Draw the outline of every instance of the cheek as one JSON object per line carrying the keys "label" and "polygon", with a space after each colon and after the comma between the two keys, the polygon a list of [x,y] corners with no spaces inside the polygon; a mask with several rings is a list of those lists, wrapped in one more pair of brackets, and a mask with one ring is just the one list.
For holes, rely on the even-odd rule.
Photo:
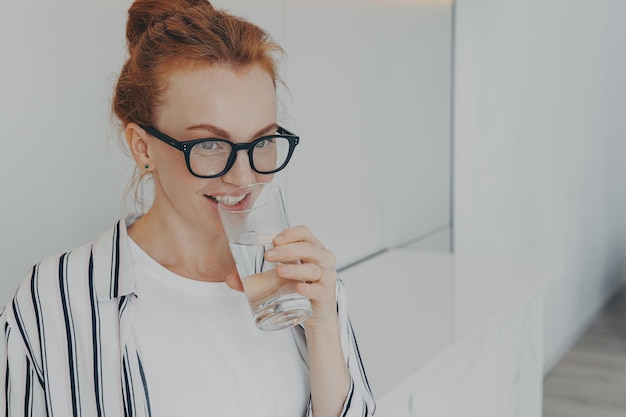
{"label": "cheek", "polygon": [[201,179],[194,176],[188,171],[182,152],[180,155],[164,155],[157,159],[155,177],[155,181],[159,182],[167,194],[174,195],[200,187]]}
{"label": "cheek", "polygon": [[155,168],[159,175],[163,178],[182,175],[187,169],[184,154],[180,151],[169,146],[169,145],[155,141],[154,140],[149,150],[150,152],[150,158],[154,164]]}
{"label": "cheek", "polygon": [[256,182],[261,183],[267,183],[272,182],[276,174],[260,174],[255,172],[255,174]]}

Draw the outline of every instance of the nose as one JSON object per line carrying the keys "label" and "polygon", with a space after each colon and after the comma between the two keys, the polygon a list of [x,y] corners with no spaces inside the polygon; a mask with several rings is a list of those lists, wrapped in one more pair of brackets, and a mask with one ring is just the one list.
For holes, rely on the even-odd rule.
{"label": "nose", "polygon": [[257,182],[255,176],[255,171],[251,168],[247,150],[240,149],[236,155],[235,161],[230,169],[222,176],[222,180],[227,183],[238,186],[242,186]]}

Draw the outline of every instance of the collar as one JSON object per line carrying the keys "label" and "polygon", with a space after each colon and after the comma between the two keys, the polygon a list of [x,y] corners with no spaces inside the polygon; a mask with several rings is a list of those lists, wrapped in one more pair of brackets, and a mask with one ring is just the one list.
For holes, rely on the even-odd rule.
{"label": "collar", "polygon": [[127,227],[134,223],[141,215],[132,215],[118,221],[113,227],[109,229],[92,244],[91,255],[89,267],[94,279],[98,301],[106,301],[136,293],[136,283],[129,246],[129,239],[127,231]]}

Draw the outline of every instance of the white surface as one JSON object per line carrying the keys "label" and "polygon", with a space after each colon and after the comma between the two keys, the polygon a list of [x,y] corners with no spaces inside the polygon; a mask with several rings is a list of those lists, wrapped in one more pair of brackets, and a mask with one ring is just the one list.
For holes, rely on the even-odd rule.
{"label": "white surface", "polygon": [[348,289],[349,311],[372,388],[381,409],[390,411],[458,360],[482,338],[491,333],[514,315],[525,309],[527,303],[536,298],[557,273],[548,267],[517,261],[508,261],[482,257],[472,257],[405,250],[389,251],[346,270],[341,275]]}
{"label": "white surface", "polygon": [[623,0],[521,0],[504,2],[497,0],[464,0],[457,3],[456,20],[455,119],[455,251],[468,254],[490,254],[507,257],[523,253],[526,258],[553,259],[562,265],[563,273],[545,298],[545,335],[546,371],[550,368],[573,343],[624,277],[626,270],[626,128],[624,124],[626,88],[626,53],[624,48],[626,4]]}
{"label": "white surface", "polygon": [[[290,91],[281,90],[280,122],[303,137],[285,179],[292,224],[307,224],[344,265],[391,244],[419,236],[449,222],[450,26],[451,1],[410,0],[401,2],[338,0],[330,2],[290,0],[222,0],[214,2],[265,27],[287,49],[282,74]],[[78,0],[38,1],[4,0],[0,14],[0,49],[4,52],[0,69],[0,122],[6,147],[0,154],[0,188],[2,192],[0,249],[3,279],[0,288],[0,305],[4,304],[32,264],[50,254],[65,251],[95,238],[122,213],[121,199],[132,164],[117,148],[117,133],[109,123],[111,93],[125,56],[124,24],[130,0],[97,0],[86,3]]]}
{"label": "white surface", "polygon": [[410,398],[406,407],[398,406],[398,411],[407,410],[411,416],[432,417],[542,417],[542,382],[543,378],[542,349],[543,314],[541,297],[537,297],[490,332],[481,337],[464,351],[437,376],[420,389],[416,390]]}

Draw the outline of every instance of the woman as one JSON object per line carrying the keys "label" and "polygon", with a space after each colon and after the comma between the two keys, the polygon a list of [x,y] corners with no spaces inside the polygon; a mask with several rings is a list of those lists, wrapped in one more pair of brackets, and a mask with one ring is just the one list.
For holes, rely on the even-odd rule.
{"label": "woman", "polygon": [[138,0],[130,7],[127,28],[129,57],[120,74],[112,105],[123,126],[128,147],[142,174],[152,176],[155,187],[153,204],[144,215],[125,218],[94,242],[36,265],[1,315],[6,335],[0,369],[5,378],[4,396],[8,415],[107,416],[298,416],[373,415],[374,405],[347,316],[343,287],[337,279],[334,256],[303,226],[286,229],[274,239],[275,250],[267,253],[268,260],[287,264],[275,269],[280,277],[298,281],[297,290],[311,299],[314,314],[301,326],[278,332],[261,332],[255,328],[218,214],[217,204],[227,192],[245,184],[271,181],[274,174],[254,170],[254,150],[231,151],[231,164],[207,168],[175,141],[209,148],[219,143],[247,144],[264,137],[294,137],[276,124],[276,54],[280,50],[259,27],[218,10],[202,0]]}

